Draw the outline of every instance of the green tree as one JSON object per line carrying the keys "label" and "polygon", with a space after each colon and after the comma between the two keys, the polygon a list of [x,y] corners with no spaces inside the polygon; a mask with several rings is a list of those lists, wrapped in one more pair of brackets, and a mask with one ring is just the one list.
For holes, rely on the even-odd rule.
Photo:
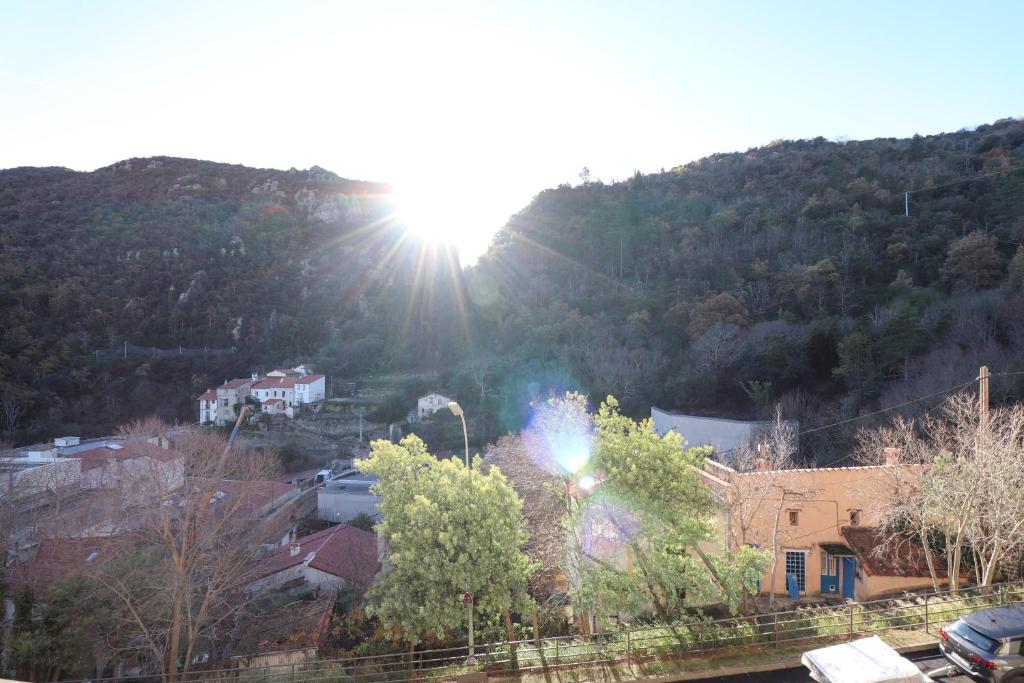
{"label": "green tree", "polygon": [[347,522],[348,525],[365,531],[373,531],[374,523],[372,517],[365,512],[361,512]]}
{"label": "green tree", "polygon": [[727,292],[722,292],[710,296],[694,306],[688,327],[688,332],[691,339],[695,339],[712,327],[718,324],[731,324],[743,327],[749,325],[749,312],[747,306],[733,295]]}
{"label": "green tree", "polygon": [[955,242],[950,248],[942,270],[943,278],[955,284],[961,284],[976,288],[994,287],[1000,281],[1002,274],[1002,262],[997,250],[997,239],[993,236],[988,236],[975,231]]}
{"label": "green tree", "polygon": [[97,583],[79,575],[74,575],[53,584],[48,590],[45,602],[36,609],[36,618],[18,633],[13,643],[15,657],[21,670],[34,680],[54,680],[71,677],[78,678],[91,675],[102,676],[102,671],[110,657],[112,647],[129,645],[118,633],[120,615],[115,614],[112,600]]}
{"label": "green tree", "polygon": [[1021,289],[1024,285],[1024,246],[1020,246],[1017,250],[1008,267],[1008,282],[1011,288],[1016,289]]}
{"label": "green tree", "polygon": [[610,396],[594,416],[595,436],[592,462],[576,488],[572,523],[576,538],[578,601],[603,613],[638,614],[652,605],[660,618],[677,618],[685,609],[719,601],[736,610],[745,591],[752,590],[769,561],[765,554],[745,547],[731,555],[711,556],[705,548],[721,541],[716,532],[714,514],[718,504],[700,474],[700,468],[710,449],[703,447],[686,449],[684,439],[673,432],[659,437],[649,419],[637,422],[619,413],[617,400]]}
{"label": "green tree", "polygon": [[356,462],[361,472],[380,478],[373,490],[382,497],[378,509],[383,519],[376,529],[387,544],[388,556],[383,569],[371,591],[369,612],[408,643],[416,644],[429,637],[441,638],[468,625],[464,593],[474,596],[473,614],[491,618],[501,614],[510,630],[512,612],[527,613],[535,609],[525,589],[535,566],[521,550],[528,539],[520,500],[499,470],[493,467],[484,472],[482,459],[477,458],[469,469],[459,460],[438,460],[428,452],[422,440],[412,434],[396,445],[382,439],[372,443],[370,458]]}

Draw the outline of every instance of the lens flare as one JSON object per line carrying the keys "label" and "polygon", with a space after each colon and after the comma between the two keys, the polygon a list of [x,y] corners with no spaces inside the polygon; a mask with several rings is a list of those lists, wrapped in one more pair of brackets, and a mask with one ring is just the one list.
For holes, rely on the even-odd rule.
{"label": "lens flare", "polygon": [[584,554],[604,560],[610,561],[621,551],[634,541],[639,531],[640,525],[636,516],[620,503],[607,496],[602,496],[589,501],[578,523],[577,531]]}
{"label": "lens flare", "polygon": [[581,407],[566,401],[549,401],[536,407],[527,427],[523,432],[523,442],[528,454],[536,465],[551,474],[558,476],[572,475],[581,471],[591,460],[594,439],[592,419]]}

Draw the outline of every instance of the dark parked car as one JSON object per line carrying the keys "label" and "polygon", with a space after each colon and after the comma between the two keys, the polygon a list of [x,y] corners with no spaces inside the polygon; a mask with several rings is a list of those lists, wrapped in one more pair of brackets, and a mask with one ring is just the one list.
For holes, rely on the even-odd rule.
{"label": "dark parked car", "polygon": [[982,610],[966,615],[940,631],[940,649],[945,658],[959,670],[981,680],[999,683],[1024,683],[1024,605],[1016,605]]}

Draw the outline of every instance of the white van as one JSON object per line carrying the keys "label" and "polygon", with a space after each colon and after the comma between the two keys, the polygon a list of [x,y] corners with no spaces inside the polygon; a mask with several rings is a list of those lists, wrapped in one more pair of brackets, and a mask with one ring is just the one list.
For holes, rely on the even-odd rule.
{"label": "white van", "polygon": [[800,662],[810,670],[811,677],[820,683],[934,683],[933,679],[921,672],[915,664],[902,656],[876,636],[809,651],[803,654]]}

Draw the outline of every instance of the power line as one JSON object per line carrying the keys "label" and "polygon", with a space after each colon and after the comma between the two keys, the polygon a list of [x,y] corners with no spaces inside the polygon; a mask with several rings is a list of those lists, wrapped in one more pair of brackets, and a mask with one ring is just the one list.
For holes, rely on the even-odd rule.
{"label": "power line", "polygon": [[[872,417],[899,409],[916,403],[964,389],[980,380],[980,377],[975,377],[967,382],[905,401],[901,403],[883,408],[874,411],[799,432],[794,436],[799,437]],[[1024,375],[1024,371],[1006,371],[989,374],[990,378],[998,377],[1019,376]],[[853,455],[846,455],[824,466],[829,467],[835,464],[850,459]],[[738,446],[727,450],[718,452],[719,456],[726,455],[741,449],[744,446]]]}
{"label": "power line", "polygon": [[909,202],[911,194],[920,194],[941,189],[996,176],[1007,175],[1019,171],[1024,170],[1023,166],[1010,169],[1005,169],[972,176],[966,176],[938,185],[911,190],[904,190],[905,206],[905,216],[909,217]]}
{"label": "power line", "polygon": [[849,423],[901,408],[915,403],[963,389],[978,381],[981,378],[977,377],[968,382],[923,396],[906,401],[902,403],[884,408],[868,413],[843,420],[830,424],[803,431],[797,434],[797,437]]}
{"label": "power line", "polygon": [[1009,174],[1024,170],[1023,166],[1010,169],[1005,169],[972,176],[966,176],[938,185],[908,190],[904,191],[906,195],[919,194],[949,187],[991,177]]}
{"label": "power line", "polygon": [[[967,382],[909,400],[899,404],[879,409],[875,411],[799,432],[795,435],[797,438],[809,434],[840,426],[895,410],[923,401],[943,395],[959,391],[979,381],[980,377],[976,377]],[[831,467],[852,458],[854,454],[850,454],[824,465],[824,467]],[[744,446],[738,446],[728,450],[719,452],[718,457],[740,450]],[[990,377],[1024,374],[1024,371],[1009,373],[992,373]]]}

